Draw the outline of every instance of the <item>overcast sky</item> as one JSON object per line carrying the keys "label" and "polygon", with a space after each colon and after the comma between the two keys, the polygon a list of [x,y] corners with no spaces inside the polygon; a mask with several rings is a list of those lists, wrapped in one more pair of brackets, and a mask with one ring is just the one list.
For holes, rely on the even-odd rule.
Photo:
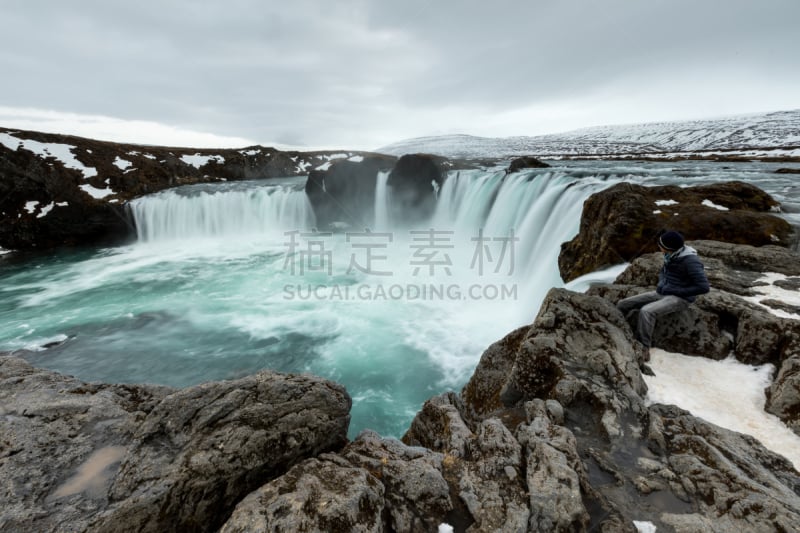
{"label": "overcast sky", "polygon": [[370,149],[409,137],[457,133],[491,136],[534,135],[596,125],[682,119],[800,108],[800,0],[393,0],[226,0],[222,1],[0,0],[0,126],[63,132],[110,140],[193,146],[242,146],[253,143]]}

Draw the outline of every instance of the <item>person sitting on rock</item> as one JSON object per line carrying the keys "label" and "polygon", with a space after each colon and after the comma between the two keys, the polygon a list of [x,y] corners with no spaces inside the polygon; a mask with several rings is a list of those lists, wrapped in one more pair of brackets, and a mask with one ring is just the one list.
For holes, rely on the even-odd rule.
{"label": "person sitting on rock", "polygon": [[696,296],[709,292],[710,286],[703,265],[694,248],[684,245],[684,237],[676,231],[667,231],[658,237],[658,246],[664,257],[664,263],[659,273],[659,278],[656,290],[626,298],[618,302],[617,307],[626,317],[631,312],[639,308],[639,313],[635,337],[647,348],[651,348],[653,331],[658,317],[683,310],[695,300]]}

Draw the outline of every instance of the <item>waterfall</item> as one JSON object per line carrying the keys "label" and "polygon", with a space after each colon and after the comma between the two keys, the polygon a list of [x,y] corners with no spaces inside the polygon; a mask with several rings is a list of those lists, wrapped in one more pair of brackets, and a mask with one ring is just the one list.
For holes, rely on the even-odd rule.
{"label": "waterfall", "polygon": [[486,237],[497,238],[513,234],[519,239],[515,244],[515,278],[531,285],[549,287],[563,285],[556,266],[561,244],[573,238],[578,232],[583,202],[592,194],[607,187],[619,179],[615,176],[600,175],[578,179],[564,172],[521,172],[506,176],[504,172],[462,171],[450,175],[443,185],[432,223],[434,227],[476,233],[481,229]]}
{"label": "waterfall", "polygon": [[[435,212],[426,227],[452,232],[460,237],[461,249],[456,251],[463,263],[470,264],[474,238],[480,232],[489,239],[495,240],[513,236],[513,278],[534,301],[544,297],[538,292],[563,284],[558,272],[557,260],[561,244],[577,235],[583,202],[592,194],[624,178],[611,174],[582,175],[578,177],[565,171],[525,171],[507,175],[502,171],[469,170],[451,171],[439,191]],[[257,234],[283,235],[286,230],[307,229],[314,227],[313,211],[304,191],[297,185],[265,185],[241,182],[236,184],[193,186],[167,191],[134,200],[130,205],[136,224],[139,240],[147,242],[212,237],[229,239]],[[390,221],[391,188],[387,185],[388,172],[379,172],[376,176],[374,229],[384,231],[395,230],[398,238],[403,232]]]}
{"label": "waterfall", "polygon": [[376,185],[375,200],[375,212],[374,229],[384,230],[390,228],[389,211],[390,196],[389,193],[388,182],[389,172],[378,172]]}
{"label": "waterfall", "polygon": [[313,212],[304,190],[291,186],[257,186],[249,185],[249,188],[213,191],[203,190],[186,193],[185,189],[170,190],[134,200],[129,205],[135,221],[139,241],[151,242],[155,241],[212,237],[234,238],[240,236],[309,228],[314,226]]}

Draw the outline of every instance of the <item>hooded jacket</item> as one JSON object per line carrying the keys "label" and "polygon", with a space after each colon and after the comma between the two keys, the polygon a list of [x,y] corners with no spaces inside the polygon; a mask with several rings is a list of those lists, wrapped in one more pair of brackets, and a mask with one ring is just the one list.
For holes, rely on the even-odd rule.
{"label": "hooded jacket", "polygon": [[665,262],[659,273],[659,279],[656,291],[663,295],[675,295],[692,303],[698,295],[709,292],[710,286],[702,264],[695,249],[689,246],[685,246],[673,253]]}

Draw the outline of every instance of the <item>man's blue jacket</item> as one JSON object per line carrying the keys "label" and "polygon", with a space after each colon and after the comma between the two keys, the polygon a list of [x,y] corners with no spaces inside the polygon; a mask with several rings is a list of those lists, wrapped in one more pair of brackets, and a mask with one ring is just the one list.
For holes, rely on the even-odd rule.
{"label": "man's blue jacket", "polygon": [[659,280],[656,291],[660,294],[678,296],[690,302],[694,301],[697,295],[708,293],[710,286],[702,264],[695,249],[689,246],[685,246],[677,251],[667,260],[659,273]]}

